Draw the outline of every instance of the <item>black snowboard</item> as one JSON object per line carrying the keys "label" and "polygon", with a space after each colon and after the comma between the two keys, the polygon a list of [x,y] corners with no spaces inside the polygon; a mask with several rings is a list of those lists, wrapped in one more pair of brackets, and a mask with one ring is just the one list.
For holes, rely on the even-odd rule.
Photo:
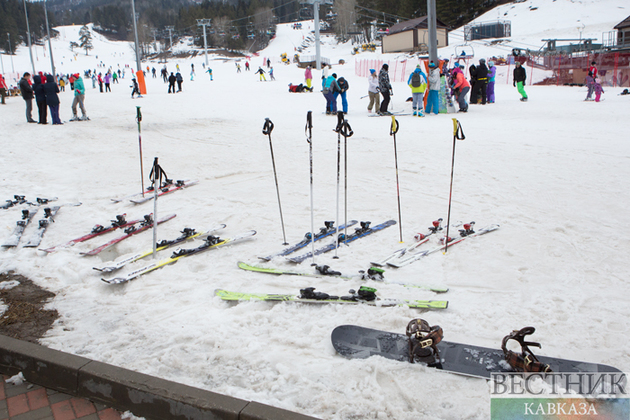
{"label": "black snowboard", "polygon": [[[332,344],[338,353],[348,358],[365,358],[376,355],[391,359],[408,362],[409,358],[408,340],[407,335],[376,330],[352,325],[342,325],[334,329],[331,335]],[[428,358],[416,359],[438,369],[458,374],[489,379],[492,372],[512,372],[511,367],[505,361],[502,350],[450,342],[441,341],[438,345],[440,359],[437,363],[430,350],[426,349]],[[622,372],[612,366],[541,356],[537,355],[538,359],[543,363],[549,364],[553,372]]]}

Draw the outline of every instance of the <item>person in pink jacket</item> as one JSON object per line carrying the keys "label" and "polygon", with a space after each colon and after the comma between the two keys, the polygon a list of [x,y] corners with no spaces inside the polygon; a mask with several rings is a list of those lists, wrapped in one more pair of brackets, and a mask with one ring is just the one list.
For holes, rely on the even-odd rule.
{"label": "person in pink jacket", "polygon": [[470,90],[470,85],[462,71],[459,67],[455,67],[452,72],[454,79],[453,89],[457,95],[457,99],[459,106],[459,112],[467,112],[468,108],[468,105],[466,101],[466,95]]}
{"label": "person in pink jacket", "polygon": [[310,65],[306,67],[305,74],[305,79],[307,87],[310,91],[311,87],[312,77],[312,73]]}

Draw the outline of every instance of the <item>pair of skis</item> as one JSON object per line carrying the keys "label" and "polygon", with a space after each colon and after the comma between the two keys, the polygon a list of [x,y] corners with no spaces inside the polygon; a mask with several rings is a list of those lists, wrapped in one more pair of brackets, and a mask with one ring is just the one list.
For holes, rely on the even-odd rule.
{"label": "pair of skis", "polygon": [[[198,181],[184,180],[178,180],[174,182],[170,179],[167,179],[160,187],[158,191],[158,197],[195,185],[199,182]],[[118,198],[111,199],[115,202],[120,202],[129,199],[130,202],[137,204],[141,204],[154,199],[155,194],[153,186],[148,186],[144,193],[137,193]]]}
{"label": "pair of skis", "polygon": [[24,204],[42,206],[40,205],[45,205],[52,201],[56,201],[58,198],[53,198],[49,199],[45,198],[36,198],[36,202],[30,202],[26,199],[24,195],[14,195],[14,200],[6,200],[5,203],[0,205],[0,209],[7,209],[15,206]]}
{"label": "pair of skis", "polygon": [[[54,217],[63,205],[48,207],[44,208],[44,217],[39,220],[38,228],[32,235],[24,246],[32,248],[39,246],[44,234],[52,221],[54,223]],[[34,208],[36,209],[22,210],[22,218],[16,222],[16,226],[14,230],[7,240],[1,245],[6,248],[16,247],[19,243],[27,227],[40,208]],[[38,199],[39,205],[47,204],[50,200],[44,199]],[[75,204],[66,204],[66,206],[78,206],[82,203],[77,203]]]}
{"label": "pair of skis", "polygon": [[[339,242],[334,242],[315,250],[314,255],[318,255],[336,249],[338,245],[347,244],[356,240],[372,234],[388,227],[396,224],[396,220],[390,220],[375,226],[370,227],[371,222],[361,222],[359,228],[355,228],[355,232],[348,235],[342,234],[344,233],[339,234]],[[308,252],[308,253],[288,259],[289,262],[300,263],[313,256],[313,252]]]}
{"label": "pair of skis", "polygon": [[410,308],[425,309],[446,309],[449,301],[418,300],[382,299],[376,295],[376,289],[370,288],[365,286],[361,286],[358,291],[350,290],[348,296],[334,296],[319,292],[315,292],[315,288],[311,287],[300,290],[300,295],[282,294],[268,294],[246,293],[234,292],[221,289],[215,290],[215,295],[223,300],[230,301],[256,301],[287,302],[295,302],[317,304],[327,304],[332,303],[337,304],[366,305],[378,307],[386,307],[405,306]]}
{"label": "pair of skis", "polygon": [[313,235],[310,231],[306,233],[303,240],[281,251],[265,257],[258,257],[265,261],[269,261],[278,256],[285,256],[305,247],[312,242],[322,239],[356,224],[357,220],[350,220],[347,224],[343,224],[338,228],[334,227],[334,221],[325,221],[324,225],[317,234]]}
{"label": "pair of skis", "polygon": [[337,278],[345,280],[371,280],[389,284],[395,284],[411,288],[416,288],[428,290],[438,293],[444,293],[448,291],[447,287],[432,286],[411,284],[394,282],[386,280],[383,275],[384,270],[372,267],[366,271],[360,271],[354,275],[343,274],[339,272],[331,270],[329,266],[325,265],[315,267],[315,271],[297,271],[278,268],[262,267],[248,264],[244,262],[239,262],[238,267],[247,271],[277,275],[287,275],[303,277],[328,278]]}
{"label": "pair of skis", "polygon": [[191,249],[180,249],[174,252],[170,257],[135,270],[125,275],[109,279],[102,278],[103,281],[109,284],[119,284],[128,282],[136,278],[153,271],[176,262],[181,258],[193,255],[223,246],[228,244],[237,242],[252,237],[257,233],[254,229],[234,237],[226,239],[222,239],[216,236],[208,235],[202,245]]}
{"label": "pair of skis", "polygon": [[400,268],[410,264],[436,252],[445,250],[447,246],[449,247],[470,238],[480,236],[496,230],[500,227],[498,224],[494,224],[475,231],[473,229],[474,222],[468,224],[464,224],[464,229],[460,229],[460,238],[441,238],[440,243],[438,246],[432,249],[413,253],[409,253],[401,257],[387,262],[388,267]]}

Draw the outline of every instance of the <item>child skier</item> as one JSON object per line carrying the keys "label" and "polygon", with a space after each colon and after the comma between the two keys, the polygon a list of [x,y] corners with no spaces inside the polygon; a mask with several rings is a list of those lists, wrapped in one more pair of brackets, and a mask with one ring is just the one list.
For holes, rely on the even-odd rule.
{"label": "child skier", "polygon": [[263,67],[259,67],[259,69],[254,73],[260,75],[259,77],[259,81],[266,81],[266,77],[264,76],[265,72],[262,68]]}
{"label": "child skier", "polygon": [[604,91],[601,85],[601,81],[598,77],[595,81],[594,85],[595,99],[596,102],[600,102],[601,94],[605,92]]}
{"label": "child skier", "polygon": [[487,78],[488,76],[488,81],[486,89],[487,103],[495,103],[495,95],[494,90],[496,74],[496,68],[493,61],[488,61],[488,69],[489,67]]}
{"label": "child skier", "polygon": [[138,84],[135,78],[132,78],[132,85],[129,87],[132,87],[132,92],[131,96],[133,100],[134,96],[134,94],[138,93],[138,98],[142,98],[142,96],[140,93]]}
{"label": "child skier", "polygon": [[439,103],[440,77],[440,70],[434,62],[429,62],[429,89],[426,110],[427,115],[432,111],[436,116],[439,112]]}

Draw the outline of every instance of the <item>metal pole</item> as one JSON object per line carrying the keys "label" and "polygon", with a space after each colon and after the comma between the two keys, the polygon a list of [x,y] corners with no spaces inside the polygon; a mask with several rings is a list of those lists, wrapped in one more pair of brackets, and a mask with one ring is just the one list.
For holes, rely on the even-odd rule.
{"label": "metal pole", "polygon": [[165,29],[169,32],[170,46],[169,48],[172,49],[172,31],[174,30],[174,26],[166,26]]}
{"label": "metal pole", "polygon": [[27,32],[27,38],[29,50],[30,58],[32,66],[33,74],[34,75],[36,74],[35,69],[32,51],[31,37],[30,32],[30,25],[29,25],[27,9],[26,4],[26,0],[23,1],[24,5],[25,15],[26,20]]}
{"label": "metal pole", "polygon": [[428,41],[429,47],[429,60],[437,64],[438,60],[437,51],[437,33],[436,10],[436,4],[435,0],[427,0],[427,6],[428,14],[427,18],[428,22],[428,33],[429,37]]}
{"label": "metal pole", "polygon": [[315,40],[316,48],[316,69],[321,71],[321,62],[320,41],[319,18],[319,1],[315,0],[313,3],[314,19]]}
{"label": "metal pole", "polygon": [[197,19],[197,25],[203,27],[204,44],[205,62],[206,67],[208,67],[207,43],[206,30],[206,26],[210,23],[210,19]]}
{"label": "metal pole", "polygon": [[139,51],[139,46],[137,28],[135,6],[135,1],[131,0],[132,8],[134,32],[135,40],[135,49],[136,59],[137,71],[141,71],[141,65]]}
{"label": "metal pole", "polygon": [[49,25],[47,13],[47,7],[46,0],[44,0],[44,7],[46,23],[46,27],[49,47],[51,64],[52,73],[56,81],[56,73],[54,63],[53,53],[52,49],[50,32],[49,29]]}
{"label": "metal pole", "polygon": [[12,69],[12,73],[15,73],[13,59],[12,46],[11,48],[10,34],[11,33],[7,32],[9,47],[10,54],[11,60]]}
{"label": "metal pole", "polygon": [[2,54],[0,54],[0,63],[2,70],[2,74],[6,73],[5,72],[3,63]]}

